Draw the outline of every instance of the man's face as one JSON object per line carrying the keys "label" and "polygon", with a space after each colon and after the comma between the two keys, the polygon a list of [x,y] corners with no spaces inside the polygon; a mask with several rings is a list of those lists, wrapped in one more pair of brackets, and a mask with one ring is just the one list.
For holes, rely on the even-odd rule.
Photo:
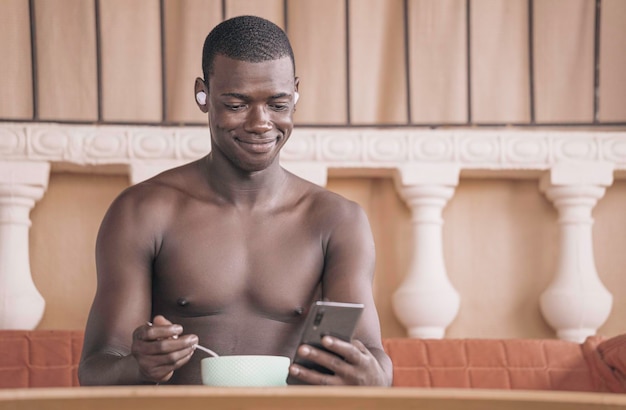
{"label": "man's face", "polygon": [[247,172],[259,171],[265,169],[277,159],[280,150],[290,136],[293,127],[294,95],[297,88],[297,81],[294,77],[292,62],[288,57],[264,62],[254,63],[231,59],[218,54],[214,61],[214,69],[209,81],[207,105],[213,150],[217,150],[236,166]]}

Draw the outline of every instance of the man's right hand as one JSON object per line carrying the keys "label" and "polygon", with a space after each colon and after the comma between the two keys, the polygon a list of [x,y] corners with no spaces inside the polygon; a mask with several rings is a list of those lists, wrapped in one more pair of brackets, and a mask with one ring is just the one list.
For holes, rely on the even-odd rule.
{"label": "man's right hand", "polygon": [[198,343],[198,337],[192,334],[182,335],[183,329],[180,325],[174,324],[161,315],[154,316],[153,323],[147,323],[135,329],[131,348],[131,352],[137,362],[142,376],[146,382],[160,383],[168,381],[172,376],[174,371],[188,362],[195,350],[195,347]]}

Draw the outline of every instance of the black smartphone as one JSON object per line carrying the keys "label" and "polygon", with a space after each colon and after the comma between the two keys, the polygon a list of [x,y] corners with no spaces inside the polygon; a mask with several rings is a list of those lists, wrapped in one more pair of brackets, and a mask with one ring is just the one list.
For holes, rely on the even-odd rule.
{"label": "black smartphone", "polygon": [[[328,335],[333,336],[345,341],[350,341],[358,321],[364,308],[364,304],[321,301],[316,301],[312,305],[307,315],[298,346],[302,344],[307,344],[323,350],[329,351],[322,346],[321,341],[322,337]],[[333,372],[326,368],[300,357],[295,353],[293,358],[293,362],[302,366],[327,374],[333,374]],[[304,382],[290,375],[287,379],[287,384],[305,384]]]}

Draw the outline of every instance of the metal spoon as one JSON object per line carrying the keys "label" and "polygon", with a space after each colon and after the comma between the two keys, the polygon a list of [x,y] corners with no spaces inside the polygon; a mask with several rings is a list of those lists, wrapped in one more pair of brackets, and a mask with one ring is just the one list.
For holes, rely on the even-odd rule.
{"label": "metal spoon", "polygon": [[[193,347],[201,350],[210,355],[214,357],[219,357],[219,355],[215,352],[210,349],[207,348],[196,343]],[[146,325],[152,328],[153,324],[153,323],[147,320]],[[177,339],[179,335],[175,335],[171,337],[174,339]]]}
{"label": "metal spoon", "polygon": [[207,348],[198,344],[197,344],[193,347],[199,349],[210,355],[214,357],[219,357],[219,355],[210,349]]}

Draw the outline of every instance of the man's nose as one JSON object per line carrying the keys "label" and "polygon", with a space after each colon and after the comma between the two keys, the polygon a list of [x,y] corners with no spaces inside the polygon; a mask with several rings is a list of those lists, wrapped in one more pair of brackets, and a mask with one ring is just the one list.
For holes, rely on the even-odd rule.
{"label": "man's nose", "polygon": [[272,125],[269,114],[265,108],[266,107],[253,107],[249,112],[244,125],[245,130],[252,133],[256,133],[260,134],[272,130]]}

